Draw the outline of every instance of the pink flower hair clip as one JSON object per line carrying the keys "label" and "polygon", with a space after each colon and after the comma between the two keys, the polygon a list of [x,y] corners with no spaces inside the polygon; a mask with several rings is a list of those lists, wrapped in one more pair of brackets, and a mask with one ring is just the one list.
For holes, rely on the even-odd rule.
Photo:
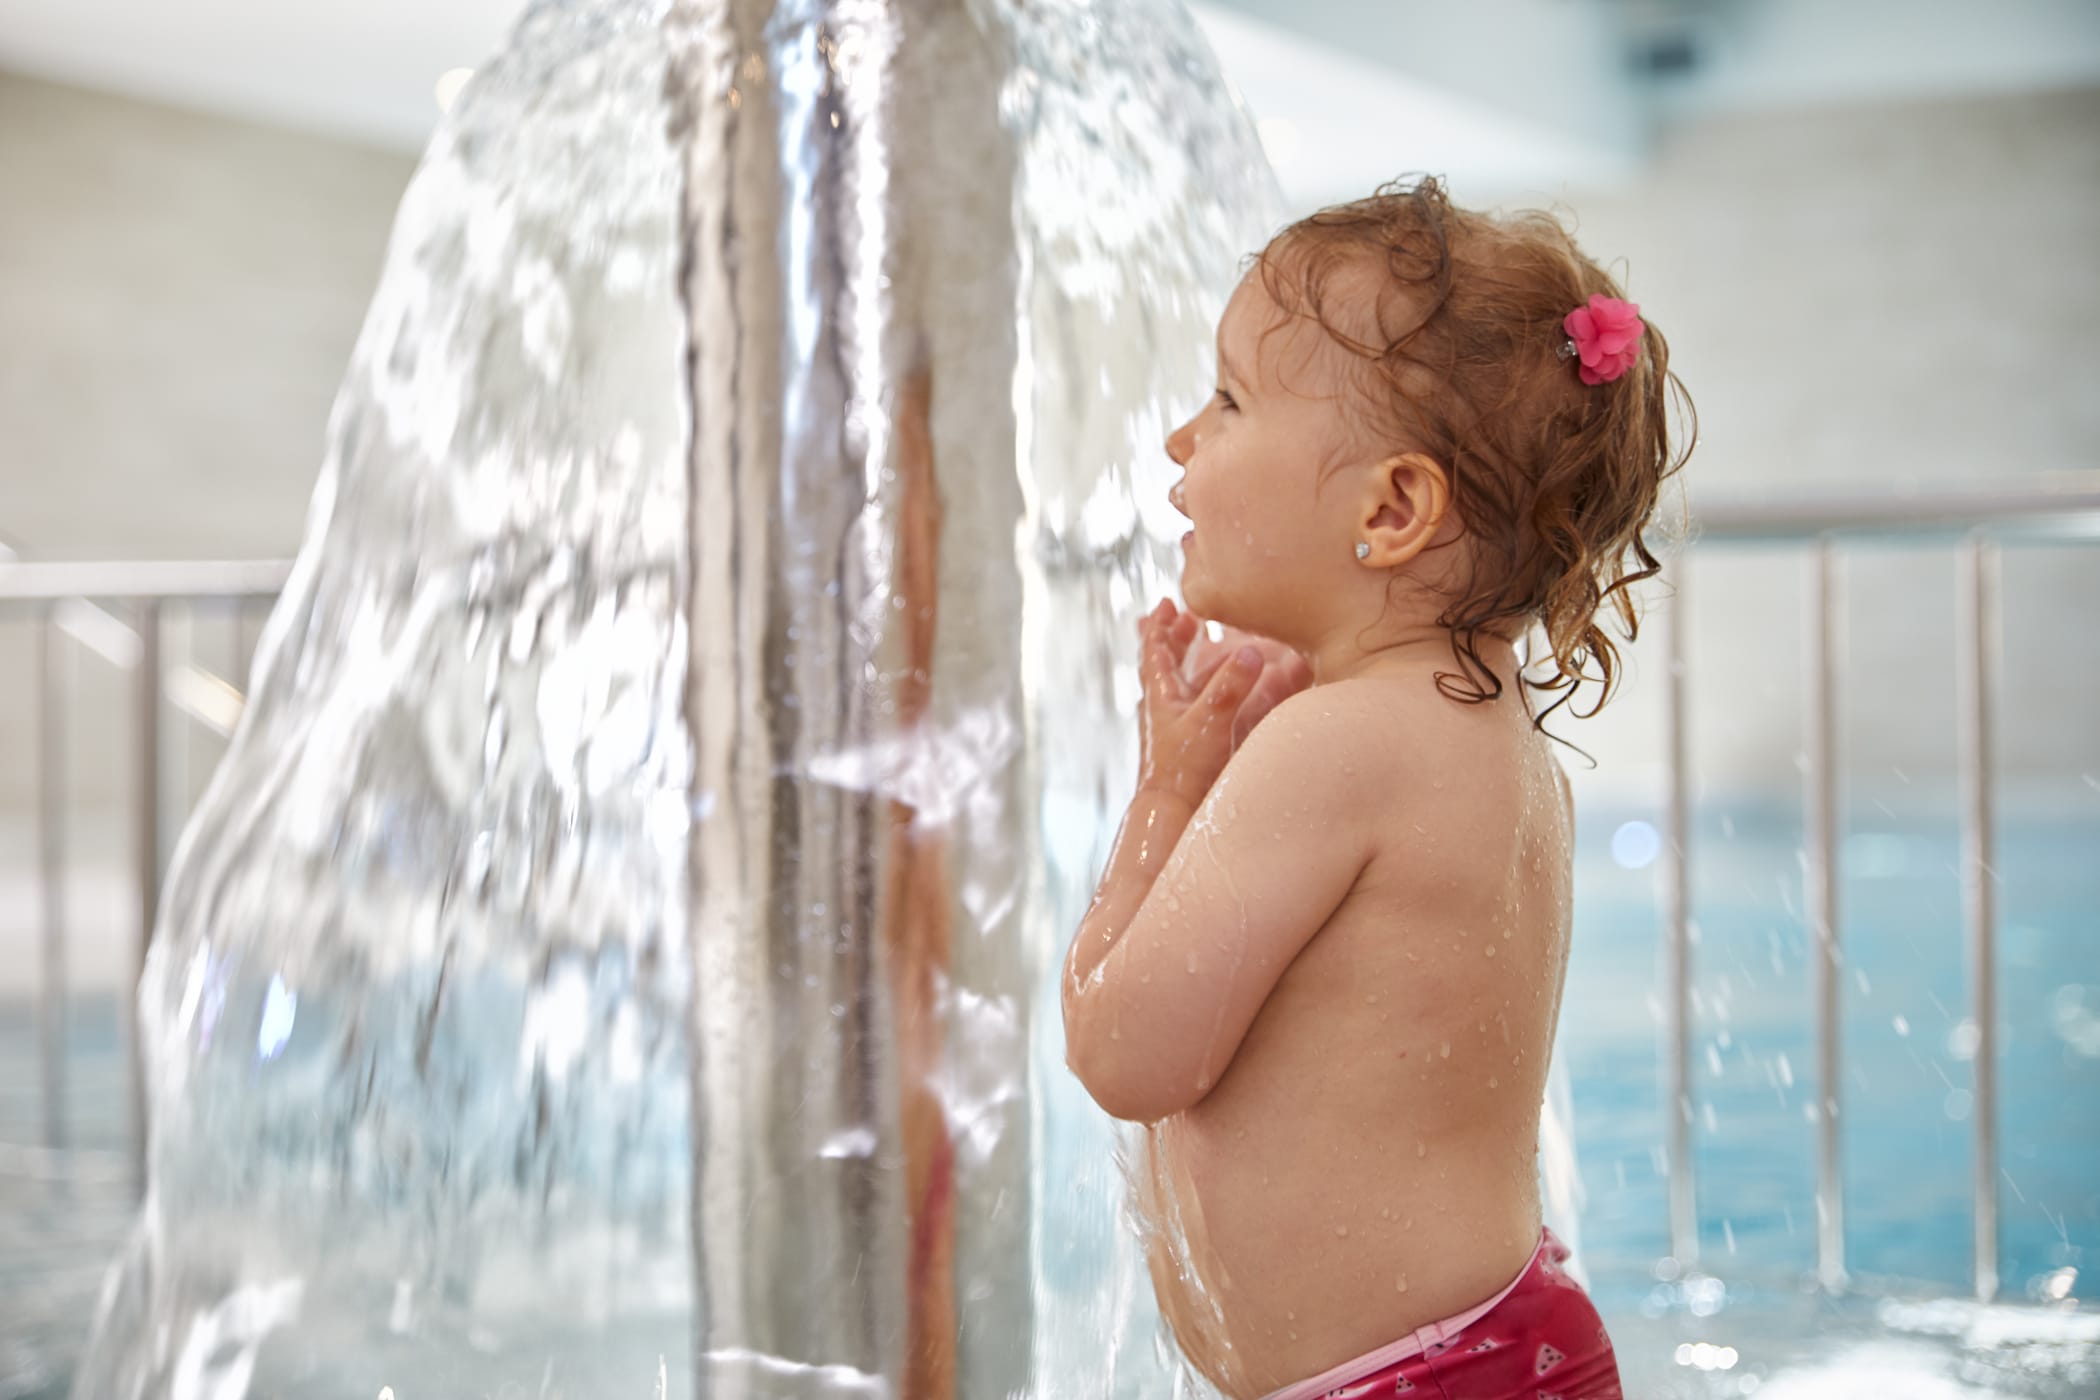
{"label": "pink flower hair clip", "polygon": [[1587,304],[1576,308],[1565,317],[1562,325],[1569,338],[1557,352],[1561,360],[1579,356],[1579,375],[1586,386],[1610,382],[1624,375],[1638,361],[1643,327],[1637,304],[1599,294],[1591,296]]}

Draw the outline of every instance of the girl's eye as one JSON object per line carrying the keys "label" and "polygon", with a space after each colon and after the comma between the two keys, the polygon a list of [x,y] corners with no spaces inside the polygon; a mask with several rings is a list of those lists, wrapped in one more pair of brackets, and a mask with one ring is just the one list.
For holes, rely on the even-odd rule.
{"label": "girl's eye", "polygon": [[1215,400],[1224,410],[1236,410],[1237,406],[1231,395],[1222,388],[1217,388],[1214,396]]}

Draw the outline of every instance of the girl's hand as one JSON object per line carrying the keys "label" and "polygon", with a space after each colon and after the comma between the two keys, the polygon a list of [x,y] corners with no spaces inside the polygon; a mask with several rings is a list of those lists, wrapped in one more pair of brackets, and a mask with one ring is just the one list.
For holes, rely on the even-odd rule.
{"label": "girl's hand", "polygon": [[1241,633],[1191,647],[1202,633],[1201,621],[1165,599],[1141,622],[1141,759],[1139,784],[1177,792],[1193,806],[1198,805],[1248,731],[1281,700],[1310,683],[1310,669],[1294,651],[1275,642]]}
{"label": "girl's hand", "polygon": [[1312,685],[1312,669],[1302,654],[1275,639],[1223,626],[1221,639],[1213,642],[1201,620],[1183,612],[1177,625],[1193,635],[1184,660],[1184,672],[1191,684],[1200,688],[1239,647],[1251,645],[1261,654],[1264,664],[1259,681],[1241,704],[1236,717],[1233,744],[1235,751],[1262,718],[1284,699]]}

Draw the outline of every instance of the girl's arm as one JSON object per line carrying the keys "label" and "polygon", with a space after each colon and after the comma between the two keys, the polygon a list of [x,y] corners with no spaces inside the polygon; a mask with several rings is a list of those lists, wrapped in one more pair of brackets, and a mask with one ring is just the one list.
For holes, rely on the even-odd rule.
{"label": "girl's arm", "polygon": [[1370,859],[1373,818],[1365,784],[1351,773],[1361,722],[1329,711],[1327,698],[1305,694],[1286,699],[1249,737],[1191,815],[1174,795],[1134,800],[1098,897],[1075,939],[1062,992],[1068,1064],[1100,1106],[1116,1117],[1149,1122],[1194,1106],[1218,1083],[1278,979],[1346,897]]}
{"label": "girl's arm", "polygon": [[1195,812],[1196,804],[1184,795],[1164,785],[1139,788],[1128,809],[1093,900],[1067,955],[1063,985],[1070,989],[1092,978],[1131,922]]}

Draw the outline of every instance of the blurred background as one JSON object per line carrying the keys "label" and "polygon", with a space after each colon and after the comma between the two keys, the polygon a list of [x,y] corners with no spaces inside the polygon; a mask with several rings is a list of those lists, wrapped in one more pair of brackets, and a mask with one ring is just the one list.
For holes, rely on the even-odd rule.
{"label": "blurred background", "polygon": [[[2001,1067],[1995,1159],[2002,1296],[2072,1306],[2100,1258],[2100,635],[2100,532],[2089,513],[2034,514],[1996,533],[1990,790],[1995,800],[1996,1025],[1979,1028],[1962,908],[1962,573],[1965,515],[1942,498],[2092,499],[2100,483],[2100,6],[2081,0],[1545,0],[1210,0],[1192,7],[1260,128],[1294,215],[1417,170],[1444,175],[1462,205],[1558,208],[1663,332],[1699,410],[1700,444],[1663,534],[1689,534],[1680,602],[1688,928],[1687,1124],[1699,1260],[1729,1280],[1721,1295],[1687,1289],[1671,1218],[1670,734],[1660,617],[1642,633],[1618,699],[1595,721],[1558,721],[1582,812],[1578,942],[1564,1024],[1592,1272],[1620,1316],[1720,1328],[1722,1303],[1790,1292],[1818,1266],[1812,799],[1828,773],[1841,944],[1847,1268],[1922,1296],[1974,1296],[1978,1041]],[[374,282],[396,202],[439,112],[507,30],[514,2],[0,0],[0,557],[21,561],[284,560],[297,548],[333,393]],[[0,1176],[58,1172],[35,1065],[46,864],[61,876],[73,1048],[58,1145],[118,1178],[127,1155],[116,995],[136,970],[140,631],[125,607],[72,601],[48,633],[25,611],[0,612]],[[166,608],[159,645],[163,852],[234,723],[266,600]],[[1871,530],[1718,528],[1753,506],[1831,525],[1907,501],[1933,521]],[[1830,620],[1828,761],[1814,765],[1814,619]],[[63,850],[38,846],[38,805],[62,818]],[[1661,1376],[1724,1368],[1678,1347]],[[40,727],[40,695],[63,695],[59,725]]]}

